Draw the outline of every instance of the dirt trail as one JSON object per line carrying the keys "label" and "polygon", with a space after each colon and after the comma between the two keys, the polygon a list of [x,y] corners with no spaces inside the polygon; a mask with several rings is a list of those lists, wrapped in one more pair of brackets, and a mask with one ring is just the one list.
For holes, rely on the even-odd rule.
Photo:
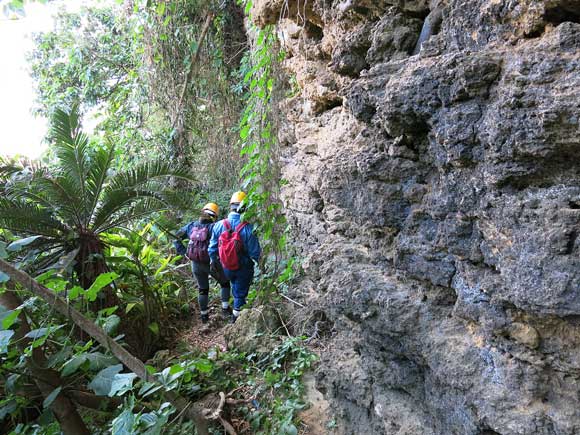
{"label": "dirt trail", "polygon": [[219,299],[210,301],[209,313],[210,319],[206,325],[202,324],[199,315],[199,309],[194,302],[191,312],[191,323],[189,327],[181,331],[175,338],[176,343],[180,342],[185,344],[189,350],[197,350],[202,352],[206,352],[213,348],[218,348],[223,351],[227,350],[223,334],[223,329],[229,324],[227,320],[222,317],[221,308]]}

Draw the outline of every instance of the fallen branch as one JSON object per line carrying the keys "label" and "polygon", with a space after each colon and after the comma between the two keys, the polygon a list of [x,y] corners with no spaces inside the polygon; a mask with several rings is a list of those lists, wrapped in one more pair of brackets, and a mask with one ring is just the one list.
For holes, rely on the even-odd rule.
{"label": "fallen branch", "polygon": [[[72,307],[64,300],[47,288],[41,285],[26,273],[17,269],[7,262],[0,258],[0,270],[10,276],[10,278],[44,300],[58,312],[72,321],[82,330],[110,351],[116,358],[141,379],[148,382],[158,382],[148,372],[143,362],[131,354],[124,348],[108,336],[105,331]],[[176,393],[170,391],[163,393],[179,412],[183,412],[186,417],[194,422],[199,435],[209,435],[207,421],[196,406],[189,406],[190,402]]]}
{"label": "fallen branch", "polygon": [[305,308],[305,306],[298,302],[281,293],[280,294],[281,296],[291,302],[297,305],[302,308]]}

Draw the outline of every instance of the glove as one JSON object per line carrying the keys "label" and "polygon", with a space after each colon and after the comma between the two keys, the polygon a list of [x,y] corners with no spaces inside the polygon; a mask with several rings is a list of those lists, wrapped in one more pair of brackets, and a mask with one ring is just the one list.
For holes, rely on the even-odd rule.
{"label": "glove", "polygon": [[211,259],[210,258],[210,263],[209,267],[210,271],[212,274],[216,274],[218,271],[217,263],[215,260]]}

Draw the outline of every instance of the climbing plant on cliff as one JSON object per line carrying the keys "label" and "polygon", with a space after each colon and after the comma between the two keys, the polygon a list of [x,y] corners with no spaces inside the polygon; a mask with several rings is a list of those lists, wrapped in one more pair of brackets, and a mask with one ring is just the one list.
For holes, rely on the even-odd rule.
{"label": "climbing plant on cliff", "polygon": [[[247,206],[245,217],[256,221],[263,243],[264,258],[272,260],[263,264],[267,272],[262,282],[263,289],[269,290],[278,284],[285,282],[292,274],[294,261],[287,254],[287,224],[283,212],[280,196],[281,178],[278,157],[278,149],[274,111],[276,103],[275,92],[279,71],[277,67],[285,54],[279,50],[274,26],[267,26],[261,29],[252,25],[249,32],[255,35],[254,46],[246,60],[248,65],[243,80],[248,89],[245,108],[240,124],[240,136],[242,143],[241,155],[248,159],[241,172],[245,186],[249,187]],[[246,1],[244,10],[248,16],[252,5],[252,1]]]}

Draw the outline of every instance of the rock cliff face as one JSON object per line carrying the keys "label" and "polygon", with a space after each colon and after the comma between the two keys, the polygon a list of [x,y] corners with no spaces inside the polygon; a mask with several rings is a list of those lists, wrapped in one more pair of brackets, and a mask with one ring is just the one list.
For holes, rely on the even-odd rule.
{"label": "rock cliff face", "polygon": [[288,57],[283,64],[299,85],[299,93],[281,104],[286,120],[280,131],[284,177],[290,182],[282,192],[297,243],[303,254],[305,274],[295,292],[305,298],[320,331],[326,326],[328,343],[319,368],[317,384],[331,403],[342,431],[348,434],[580,434],[580,23],[580,2],[571,0],[414,0],[255,0],[252,13],[257,24],[276,23]]}

